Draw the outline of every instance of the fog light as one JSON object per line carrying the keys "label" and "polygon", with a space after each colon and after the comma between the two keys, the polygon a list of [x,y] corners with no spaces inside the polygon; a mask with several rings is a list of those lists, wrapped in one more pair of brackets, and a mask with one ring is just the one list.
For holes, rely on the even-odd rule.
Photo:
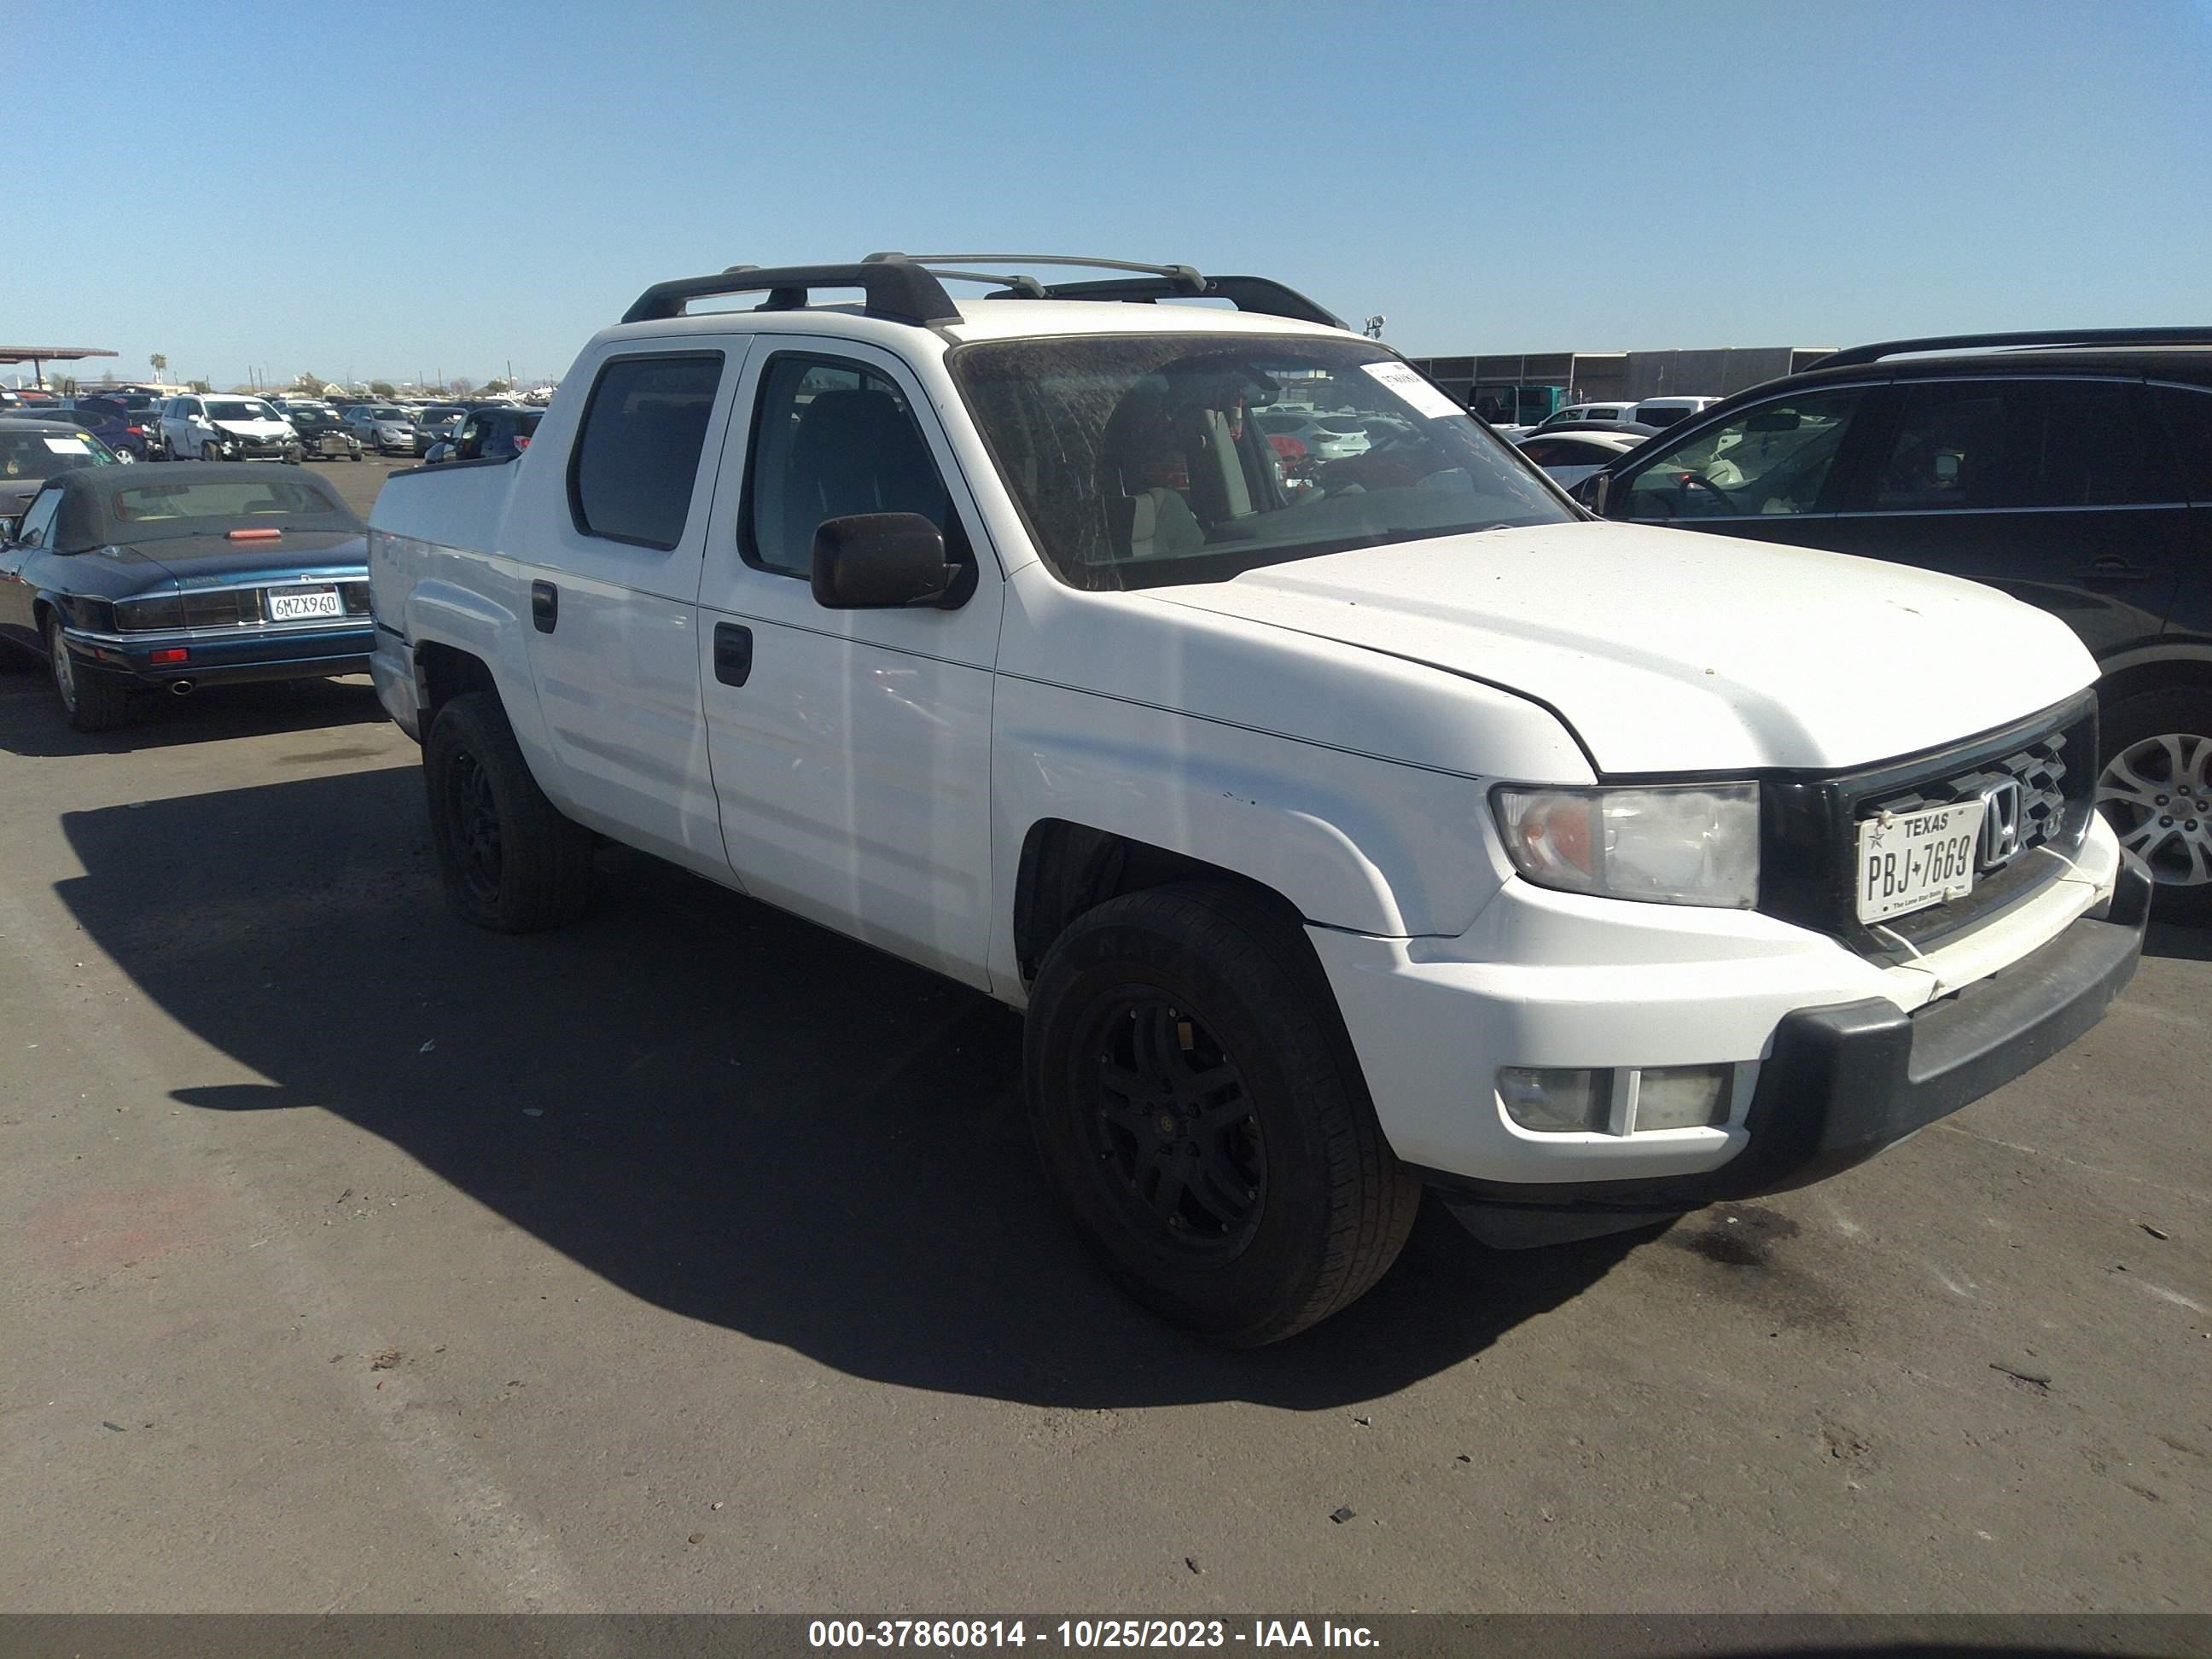
{"label": "fog light", "polygon": [[1525,1129],[1543,1133],[1601,1132],[1607,1125],[1613,1073],[1608,1069],[1588,1069],[1504,1067],[1498,1073],[1498,1090],[1510,1118]]}
{"label": "fog light", "polygon": [[1725,1122],[1729,1113],[1729,1086],[1734,1068],[1729,1064],[1645,1069],[1641,1072],[1635,1103],[1633,1125],[1635,1132],[1715,1126]]}

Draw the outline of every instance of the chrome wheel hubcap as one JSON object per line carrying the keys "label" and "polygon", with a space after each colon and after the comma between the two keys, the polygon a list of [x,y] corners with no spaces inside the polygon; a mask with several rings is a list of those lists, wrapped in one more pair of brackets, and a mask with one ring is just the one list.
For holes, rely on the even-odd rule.
{"label": "chrome wheel hubcap", "polygon": [[2123,845],[2142,860],[2160,883],[2191,887],[2212,881],[2212,735],[2170,733],[2142,738],[2109,759],[2100,777],[2098,800]]}

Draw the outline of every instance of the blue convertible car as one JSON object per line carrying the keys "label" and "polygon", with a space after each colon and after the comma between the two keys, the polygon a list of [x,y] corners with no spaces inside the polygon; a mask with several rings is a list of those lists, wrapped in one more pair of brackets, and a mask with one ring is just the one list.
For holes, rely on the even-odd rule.
{"label": "blue convertible car", "polygon": [[129,719],[133,690],[160,690],[180,696],[202,685],[252,680],[302,678],[366,672],[373,631],[366,564],[366,527],[322,479],[284,465],[187,462],[161,467],[83,466],[48,477],[0,546],[0,639],[46,659],[69,721],[80,731],[106,730]]}

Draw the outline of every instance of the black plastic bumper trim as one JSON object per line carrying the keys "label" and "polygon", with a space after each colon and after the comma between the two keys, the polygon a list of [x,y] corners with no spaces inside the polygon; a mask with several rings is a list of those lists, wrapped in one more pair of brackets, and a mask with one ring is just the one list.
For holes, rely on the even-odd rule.
{"label": "black plastic bumper trim", "polygon": [[2124,856],[2112,898],[2101,912],[2079,918],[2045,945],[1996,975],[1907,1015],[1881,998],[1796,1011],[1780,1022],[1745,1122],[1749,1144],[1724,1166],[1698,1175],[1571,1183],[1498,1183],[1425,1169],[1419,1171],[1451,1206],[1501,1206],[1557,1214],[1609,1211],[1639,1215],[1675,1212],[1808,1185],[1853,1166],[2023,1074],[2078,1038],[2100,1020],[2139,963],[2153,889],[2149,873],[2131,856]]}

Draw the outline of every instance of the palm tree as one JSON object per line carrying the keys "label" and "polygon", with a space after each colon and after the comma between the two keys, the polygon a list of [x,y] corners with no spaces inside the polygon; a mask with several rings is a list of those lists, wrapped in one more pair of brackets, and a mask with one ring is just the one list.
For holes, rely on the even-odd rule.
{"label": "palm tree", "polygon": [[167,366],[167,360],[164,355],[158,352],[151,355],[149,360],[157,382],[161,381]]}

